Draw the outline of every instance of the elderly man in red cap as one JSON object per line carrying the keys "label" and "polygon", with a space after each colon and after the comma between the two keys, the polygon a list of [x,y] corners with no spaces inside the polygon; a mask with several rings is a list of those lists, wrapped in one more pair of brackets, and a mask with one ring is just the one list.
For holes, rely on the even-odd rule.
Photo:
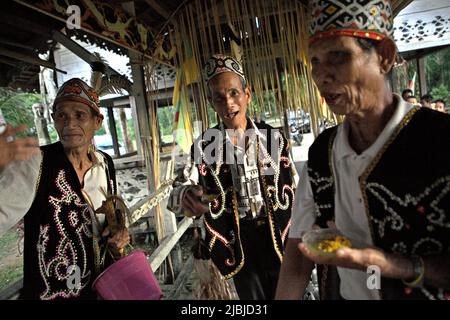
{"label": "elderly man in red cap", "polygon": [[[9,127],[0,137],[0,236],[24,216],[25,233],[24,248],[24,274],[22,299],[95,299],[96,295],[91,288],[101,264],[99,257],[99,244],[102,240],[104,217],[93,212],[102,205],[107,195],[116,194],[116,184],[114,167],[111,157],[93,147],[92,142],[95,131],[101,127],[103,116],[100,112],[97,93],[82,80],[74,78],[64,83],[60,89],[54,102],[52,115],[60,140],[56,143],[38,148],[36,141],[28,139],[9,139],[22,129]],[[129,243],[128,230],[121,230],[108,240],[109,248],[116,252]]]}
{"label": "elderly man in red cap", "polygon": [[[208,246],[208,254],[221,273],[226,278],[233,278],[236,289],[240,299],[260,300],[274,298],[280,263],[283,253],[284,241],[288,231],[296,181],[295,167],[289,157],[286,140],[279,131],[266,124],[253,122],[246,114],[247,106],[251,99],[251,93],[240,62],[231,56],[213,55],[206,63],[205,74],[210,102],[220,118],[220,124],[205,131],[192,147],[192,162],[185,171],[186,175],[176,181],[169,203],[169,208],[175,212],[198,217],[203,216],[206,233],[205,241]],[[214,196],[202,203],[201,196],[206,193]],[[185,184],[195,184],[194,188]]]}
{"label": "elderly man in red cap", "polygon": [[[291,228],[277,288],[277,299],[298,299],[302,297],[315,263],[318,271],[321,299],[449,299],[450,279],[450,153],[450,117],[427,108],[416,108],[391,91],[388,78],[396,57],[396,47],[392,37],[391,4],[386,0],[337,1],[312,0],[311,34],[309,52],[313,78],[332,111],[337,114],[347,116],[342,124],[324,131],[311,146],[306,170],[302,172],[296,195]],[[324,233],[318,229],[327,227],[349,239],[350,243],[340,241],[344,248],[339,247],[333,235],[328,249],[317,243],[307,241],[312,229],[317,236]]]}

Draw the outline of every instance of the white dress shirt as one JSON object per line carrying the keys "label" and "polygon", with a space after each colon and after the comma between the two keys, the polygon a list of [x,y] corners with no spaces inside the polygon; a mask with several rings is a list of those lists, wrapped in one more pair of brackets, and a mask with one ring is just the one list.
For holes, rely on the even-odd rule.
{"label": "white dress shirt", "polygon": [[[387,141],[407,113],[412,109],[413,105],[406,103],[399,95],[393,95],[397,102],[396,109],[393,115],[374,143],[367,149],[358,155],[351,147],[348,140],[349,132],[348,122],[344,121],[338,128],[332,148],[332,160],[335,188],[335,220],[336,226],[343,234],[359,244],[373,245],[370,233],[368,220],[358,178],[364,171]],[[315,206],[306,166],[301,173],[299,185],[296,194],[294,207],[292,213],[292,224],[289,235],[290,238],[300,238],[303,232],[310,230],[315,221],[314,210]],[[366,288],[368,274],[364,271],[342,268],[337,268],[341,280],[340,289],[341,296],[346,299],[380,299],[378,290]]]}

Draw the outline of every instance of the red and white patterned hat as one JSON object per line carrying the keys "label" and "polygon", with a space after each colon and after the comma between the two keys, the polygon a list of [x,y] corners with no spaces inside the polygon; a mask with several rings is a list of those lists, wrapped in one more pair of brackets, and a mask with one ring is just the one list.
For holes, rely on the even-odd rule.
{"label": "red and white patterned hat", "polygon": [[55,111],[57,104],[63,101],[75,101],[83,103],[92,108],[99,116],[103,118],[103,116],[100,112],[99,106],[100,104],[98,95],[96,91],[79,78],[72,78],[64,83],[59,90],[56,96],[53,106],[53,111]]}
{"label": "red and white patterned hat", "polygon": [[357,0],[353,1],[343,0],[311,0],[311,7],[309,28],[310,38],[310,44],[323,38],[333,36],[349,36],[358,37],[381,41],[386,37],[392,37],[393,29],[393,20],[391,4],[389,0]]}

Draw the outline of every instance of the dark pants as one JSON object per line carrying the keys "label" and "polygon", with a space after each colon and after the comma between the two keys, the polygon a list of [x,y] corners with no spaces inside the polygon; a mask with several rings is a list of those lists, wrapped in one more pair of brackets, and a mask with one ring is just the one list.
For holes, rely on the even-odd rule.
{"label": "dark pants", "polygon": [[237,293],[241,300],[273,300],[275,295],[276,288],[280,266],[280,261],[274,249],[273,243],[267,219],[262,221],[248,220],[241,219],[240,224],[240,232],[245,258],[245,262],[243,267],[233,278]]}

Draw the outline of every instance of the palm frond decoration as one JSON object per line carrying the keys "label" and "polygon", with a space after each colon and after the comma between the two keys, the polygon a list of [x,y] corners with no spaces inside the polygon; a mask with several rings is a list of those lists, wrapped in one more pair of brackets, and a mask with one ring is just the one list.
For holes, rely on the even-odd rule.
{"label": "palm frond decoration", "polygon": [[124,91],[129,94],[131,91],[131,83],[126,76],[120,75],[112,75],[110,76],[104,75],[101,79],[100,87],[97,91],[100,97],[109,94],[124,94]]}
{"label": "palm frond decoration", "polygon": [[97,59],[91,63],[91,67],[92,71],[90,82],[92,87],[96,90],[100,97],[109,94],[124,94],[124,89],[127,93],[131,93],[131,83],[126,76],[113,74],[112,76],[107,74],[108,65],[105,59],[98,53],[94,52],[93,54]]}

